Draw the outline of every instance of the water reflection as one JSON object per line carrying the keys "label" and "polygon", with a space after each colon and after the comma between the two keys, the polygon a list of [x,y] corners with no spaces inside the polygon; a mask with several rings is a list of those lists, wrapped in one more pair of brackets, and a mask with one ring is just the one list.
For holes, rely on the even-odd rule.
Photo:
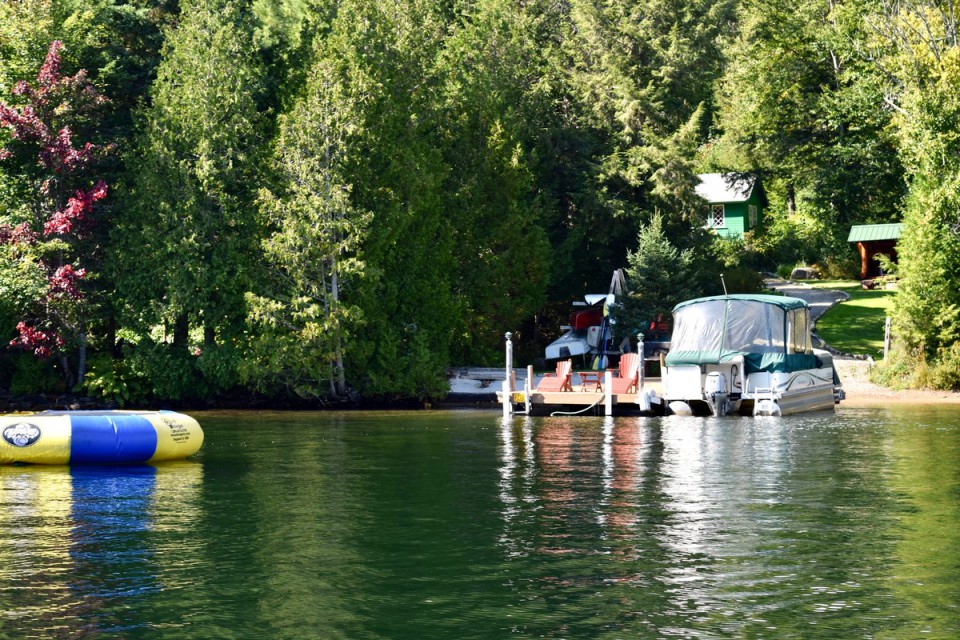
{"label": "water reflection", "polygon": [[[915,428],[901,431],[889,444],[889,452],[892,459],[891,487],[908,506],[888,530],[887,535],[896,540],[894,555],[896,562],[890,581],[891,588],[906,605],[903,610],[909,616],[911,628],[929,637],[944,638],[957,636],[956,614],[951,618],[943,616],[943,610],[960,610],[960,583],[955,576],[960,570],[960,485],[960,470],[957,465],[960,455],[960,433],[949,409],[933,408],[910,412]],[[896,414],[905,411],[901,409],[888,418],[895,424],[899,422]]]}
{"label": "water reflection", "polygon": [[0,637],[350,638],[613,638],[726,637],[765,638],[958,637],[960,490],[960,413],[866,411],[781,419],[533,418],[502,420],[498,412],[225,415],[203,420],[208,440],[199,461],[148,468],[0,467]]}
{"label": "water reflection", "polygon": [[[695,634],[696,629],[748,636],[770,634],[828,637],[892,625],[896,607],[888,582],[893,545],[884,533],[897,519],[898,501],[886,481],[890,445],[881,431],[832,429],[820,420],[731,420],[692,418],[595,420],[554,418],[501,427],[502,538],[511,555],[524,548],[542,558],[538,568],[550,569],[526,583],[525,598],[547,602],[566,601],[567,616],[555,613],[521,628],[526,632],[553,635],[600,622],[608,629],[663,636]],[[609,603],[608,616],[600,620],[570,606],[586,598],[595,605]],[[516,453],[532,442],[534,455],[523,460]]]}
{"label": "water reflection", "polygon": [[[0,527],[5,533],[4,545],[0,545],[0,607],[4,622],[1,628],[17,629],[21,637],[63,637],[79,632],[90,634],[128,628],[125,612],[134,601],[166,588],[156,557],[164,548],[154,537],[154,532],[171,528],[157,513],[168,513],[187,518],[196,513],[196,493],[202,477],[200,464],[183,462],[170,465],[88,467],[0,466]],[[182,520],[176,534],[184,534]]]}

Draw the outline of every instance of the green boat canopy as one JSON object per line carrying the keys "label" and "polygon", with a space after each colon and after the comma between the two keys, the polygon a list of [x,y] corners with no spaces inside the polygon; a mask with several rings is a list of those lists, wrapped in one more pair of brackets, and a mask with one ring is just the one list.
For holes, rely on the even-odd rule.
{"label": "green boat canopy", "polygon": [[675,313],[680,309],[687,306],[708,303],[716,301],[740,301],[755,302],[773,305],[786,310],[809,308],[807,302],[798,298],[764,294],[732,294],[734,295],[716,296],[693,299],[680,303],[674,307],[673,312]]}
{"label": "green boat canopy", "polygon": [[748,373],[763,371],[792,371],[815,368],[817,359],[813,352],[810,337],[809,307],[805,301],[795,298],[759,294],[719,296],[695,299],[678,304],[674,309],[674,327],[670,350],[665,360],[666,366],[717,364],[742,356]]}

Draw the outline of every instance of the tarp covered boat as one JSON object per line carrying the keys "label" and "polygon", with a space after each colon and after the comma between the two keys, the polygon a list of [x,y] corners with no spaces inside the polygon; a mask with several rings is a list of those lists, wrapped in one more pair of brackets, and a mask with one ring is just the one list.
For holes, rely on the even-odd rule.
{"label": "tarp covered boat", "polygon": [[781,415],[830,408],[844,396],[829,352],[813,349],[811,345],[811,321],[807,302],[796,298],[768,295],[729,295],[695,299],[681,303],[674,308],[674,329],[670,351],[665,358],[664,397],[673,413],[714,414]]}

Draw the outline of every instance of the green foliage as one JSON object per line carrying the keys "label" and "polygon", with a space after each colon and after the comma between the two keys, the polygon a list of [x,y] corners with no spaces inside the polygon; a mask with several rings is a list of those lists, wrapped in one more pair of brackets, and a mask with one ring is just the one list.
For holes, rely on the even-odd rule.
{"label": "green foliage", "polygon": [[[260,195],[266,228],[272,231],[262,244],[269,275],[265,295],[248,294],[248,323],[254,328],[249,359],[243,369],[245,378],[260,385],[279,378],[298,395],[308,397],[324,396],[323,383],[329,383],[330,395],[341,398],[347,395],[343,345],[363,317],[349,292],[359,287],[365,265],[358,255],[372,216],[352,205],[348,171],[361,129],[360,111],[367,91],[363,77],[351,78],[339,59],[319,48],[305,94],[291,113],[282,118],[277,142],[278,196],[266,190]],[[283,348],[291,339],[300,346],[296,349]]]}
{"label": "green foliage", "polygon": [[960,344],[956,343],[942,349],[929,359],[923,351],[909,349],[904,342],[897,342],[892,350],[888,358],[872,370],[871,378],[875,383],[895,389],[916,389],[955,390],[960,389]]}
{"label": "green foliage", "polygon": [[[557,76],[549,78],[559,88],[556,102],[560,107],[557,131],[549,130],[542,177],[556,208],[546,219],[556,257],[552,291],[554,297],[568,296],[571,291],[594,290],[608,281],[612,267],[623,265],[639,223],[653,211],[660,211],[672,238],[683,243],[702,204],[694,195],[693,155],[713,111],[712,84],[720,73],[723,58],[721,40],[730,33],[733,3],[722,0],[677,1],[673,0],[634,0],[612,3],[579,0],[552,6],[570,6],[558,19],[558,53],[549,60]],[[689,223],[675,236],[672,228],[681,221]]]}
{"label": "green foliage", "polygon": [[761,293],[765,291],[764,280],[760,273],[753,268],[743,265],[738,265],[724,269],[723,274],[727,292],[730,294],[749,293]]}
{"label": "green foliage", "polygon": [[[104,165],[112,197],[87,245],[92,277],[86,331],[105,354],[116,331],[129,335],[122,362],[95,356],[89,392],[115,398],[206,398],[239,384],[264,393],[312,398],[371,396],[425,399],[446,392],[445,368],[452,364],[487,364],[501,358],[503,331],[535,327],[558,302],[606,287],[612,269],[628,264],[636,296],[628,301],[637,323],[687,297],[721,292],[720,272],[730,292],[760,289],[759,271],[813,263],[826,275],[851,273],[858,257],[845,238],[851,224],[896,220],[906,206],[896,333],[926,379],[948,385],[960,327],[959,162],[960,71],[949,7],[927,0],[910,3],[730,0],[516,1],[502,0],[371,2],[367,0],[28,0],[0,4],[0,91],[5,97],[17,81],[34,77],[52,38],[65,42],[65,68],[87,68],[96,86],[113,100],[103,116],[73,121],[77,140],[131,139],[122,161]],[[764,226],[744,241],[721,241],[701,228],[695,173],[705,169],[757,172],[770,199]],[[0,317],[15,317],[45,295],[42,265],[69,248],[60,243],[29,250],[0,244]],[[36,162],[0,168],[0,224],[14,225],[38,215]]]}
{"label": "green foliage", "polygon": [[374,361],[366,370],[366,379],[361,381],[361,387],[371,396],[392,399],[403,399],[414,398],[420,400],[442,397],[448,392],[449,386],[444,372],[446,365],[431,347],[430,337],[421,333],[416,325],[407,325],[399,328],[388,328],[383,335],[374,356]]}
{"label": "green foliage", "polygon": [[315,41],[328,30],[337,8],[337,2],[330,0],[252,0],[252,10],[256,18],[254,39],[264,63],[265,74],[264,81],[266,91],[264,97],[270,108],[283,112],[287,111],[300,93],[309,77]]}
{"label": "green foliage", "polygon": [[221,389],[212,388],[205,379],[200,375],[196,352],[171,349],[169,344],[145,341],[123,358],[125,366],[144,380],[150,391],[149,396],[174,401],[194,401],[211,397]]}
{"label": "green foliage", "polygon": [[88,396],[119,407],[139,404],[147,400],[148,396],[147,390],[151,388],[148,380],[132,369],[126,360],[117,360],[107,355],[99,355],[89,360],[88,369],[81,387],[83,391]]}
{"label": "green foliage", "polygon": [[[901,154],[908,171],[910,190],[898,252],[900,256],[898,290],[894,327],[901,359],[914,359],[918,371],[929,372],[923,385],[956,388],[960,334],[960,228],[960,142],[956,134],[960,124],[960,98],[956,90],[960,76],[960,48],[953,25],[957,19],[952,7],[947,8],[928,2],[918,2],[885,16],[879,30],[890,37],[895,46],[884,61],[896,76],[902,86],[896,119]],[[933,39],[919,36],[916,24],[925,24]]]}
{"label": "green foliage", "polygon": [[26,354],[16,357],[15,366],[10,383],[10,393],[14,395],[26,395],[56,393],[65,393],[67,389],[62,372],[52,359],[38,359]]}
{"label": "green foliage", "polygon": [[[370,211],[375,217],[361,247],[366,276],[354,299],[364,320],[344,355],[346,372],[355,372],[354,384],[362,393],[409,393],[414,387],[409,380],[416,376],[443,378],[460,309],[453,285],[458,270],[454,252],[456,221],[446,216],[444,184],[450,169],[444,164],[437,136],[440,130],[435,104],[442,83],[436,64],[445,30],[434,3],[422,1],[383,4],[349,0],[341,4],[326,45],[329,57],[340,61],[347,73],[347,86],[366,88],[358,109],[359,133],[348,167],[353,187],[351,203],[357,211]],[[397,339],[398,327],[416,327],[417,342]],[[425,361],[414,347],[422,344],[431,357]]]}
{"label": "green foliage", "polygon": [[[243,332],[244,295],[256,277],[257,233],[254,204],[260,148],[261,119],[256,100],[260,86],[260,68],[251,47],[252,27],[246,2],[227,0],[198,0],[181,3],[180,24],[169,32],[148,107],[142,112],[142,133],[126,162],[136,167],[114,237],[116,256],[113,276],[121,288],[127,321],[144,333],[156,325],[199,326],[222,343],[229,343]],[[170,355],[192,370],[181,375],[184,384],[193,384],[196,363],[185,355],[184,331],[178,331],[171,346],[182,353]],[[209,381],[217,389],[228,376],[218,374],[219,381]],[[196,391],[185,387],[176,391],[178,396]]]}
{"label": "green foliage", "polygon": [[40,257],[32,252],[26,253],[14,245],[0,245],[0,317],[10,320],[9,327],[15,326],[17,318],[22,318],[35,302],[42,299],[47,290],[47,281],[45,272],[38,262]]}
{"label": "green foliage", "polygon": [[740,4],[740,34],[731,47],[733,55],[719,86],[720,116],[716,145],[726,150],[711,150],[713,158],[726,158],[737,164],[720,168],[755,171],[762,175],[771,203],[766,212],[766,227],[757,245],[773,264],[794,262],[821,263],[826,261],[843,262],[853,251],[843,242],[851,224],[896,220],[903,195],[902,169],[890,126],[890,110],[880,108],[888,92],[881,72],[862,54],[869,29],[864,18],[876,5],[868,0],[841,3],[817,0],[763,2],[751,0]]}
{"label": "green foliage", "polygon": [[543,224],[544,202],[536,193],[534,170],[537,164],[528,119],[542,117],[547,107],[535,83],[547,71],[537,65],[536,31],[542,20],[510,1],[490,0],[477,3],[463,26],[447,39],[438,66],[444,82],[440,115],[445,134],[440,143],[445,162],[450,166],[443,189],[457,274],[453,287],[460,307],[451,350],[452,365],[491,360],[500,355],[503,327],[514,327],[541,308],[550,274],[549,246]]}
{"label": "green foliage", "polygon": [[880,253],[882,254],[877,254],[873,257],[877,260],[884,275],[896,276],[899,265],[891,259],[889,255]]}
{"label": "green foliage", "polygon": [[661,215],[654,215],[649,225],[642,227],[638,235],[638,248],[628,255],[628,264],[626,272],[630,294],[619,299],[620,304],[615,316],[618,324],[628,327],[630,332],[645,329],[649,322],[658,315],[669,316],[674,306],[678,303],[701,295],[691,251],[679,249],[670,243],[664,234]]}

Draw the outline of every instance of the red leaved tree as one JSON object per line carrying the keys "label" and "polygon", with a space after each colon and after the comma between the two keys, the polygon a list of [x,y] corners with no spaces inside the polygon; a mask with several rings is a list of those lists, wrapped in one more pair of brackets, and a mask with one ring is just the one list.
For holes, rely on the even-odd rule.
{"label": "red leaved tree", "polygon": [[[0,132],[6,129],[6,140],[0,140],[0,158],[8,175],[15,176],[22,187],[17,195],[23,200],[0,209],[0,246],[7,264],[30,265],[23,272],[32,273],[39,282],[34,298],[15,305],[23,317],[16,326],[17,336],[9,342],[12,347],[31,352],[40,358],[59,357],[68,386],[83,380],[90,309],[82,288],[89,271],[78,265],[96,249],[90,239],[100,202],[108,195],[107,183],[92,176],[96,162],[113,146],[76,141],[77,134],[95,126],[97,112],[108,100],[97,92],[83,69],[72,76],[61,75],[61,42],[53,41],[35,83],[19,82],[12,91],[18,104],[14,106],[0,100]],[[76,352],[76,374],[67,356]]]}

